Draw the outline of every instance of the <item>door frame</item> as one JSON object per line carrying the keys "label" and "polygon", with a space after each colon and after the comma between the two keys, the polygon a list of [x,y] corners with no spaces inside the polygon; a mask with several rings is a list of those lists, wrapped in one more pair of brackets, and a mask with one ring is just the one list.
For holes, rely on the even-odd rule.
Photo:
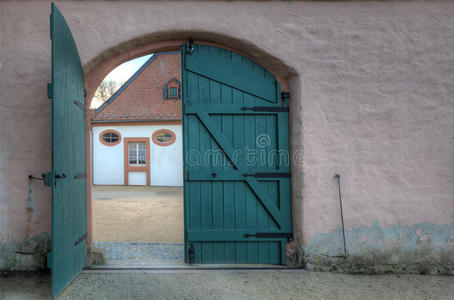
{"label": "door frame", "polygon": [[[123,138],[124,148],[124,184],[129,186],[129,172],[146,172],[146,186],[150,186],[150,151],[151,153],[150,144],[150,138],[146,137],[135,137],[131,138]],[[146,146],[146,166],[133,166],[129,165],[129,149],[128,147],[129,143],[141,143],[145,142]]]}
{"label": "door frame", "polygon": [[[95,93],[98,86],[107,74],[116,67],[125,62],[138,57],[152,53],[168,51],[180,51],[182,45],[191,42],[195,44],[202,44],[226,49],[237,53],[252,60],[265,68],[274,75],[281,85],[281,92],[289,92],[290,88],[288,79],[279,75],[276,71],[266,67],[255,59],[246,54],[240,49],[230,47],[220,44],[197,39],[195,40],[179,40],[154,42],[125,51],[118,55],[107,59],[99,63],[86,74],[85,79],[85,88],[87,92],[86,112],[86,152],[87,184],[86,188],[87,196],[87,243],[90,247],[93,241],[93,217],[92,182],[93,169],[92,166],[92,141],[91,134],[93,125],[91,123],[95,113],[94,110],[90,109],[91,101]],[[291,134],[291,127],[292,111],[290,106],[289,113],[289,130]],[[292,151],[292,139],[290,134],[290,151]],[[291,202],[293,206],[294,195],[291,192]],[[290,168],[293,169],[293,163],[290,159]],[[293,177],[291,180],[291,186],[293,186]],[[87,251],[92,250],[88,246]],[[292,215],[294,210],[292,205]],[[292,226],[295,227],[295,221]]]}

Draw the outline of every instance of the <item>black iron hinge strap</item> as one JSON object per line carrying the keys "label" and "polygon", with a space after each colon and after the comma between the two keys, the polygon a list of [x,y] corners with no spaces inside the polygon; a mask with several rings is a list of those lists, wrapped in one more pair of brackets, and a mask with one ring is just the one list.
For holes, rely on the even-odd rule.
{"label": "black iron hinge strap", "polygon": [[289,108],[287,107],[269,106],[254,106],[252,107],[242,107],[241,110],[244,111],[251,110],[249,111],[264,112],[289,112]]}
{"label": "black iron hinge strap", "polygon": [[53,85],[52,83],[48,83],[47,86],[47,97],[50,99],[54,98],[53,97]]}
{"label": "black iron hinge strap", "polygon": [[87,238],[87,233],[84,233],[80,238],[75,241],[75,245],[73,246],[76,246],[80,244],[82,242]]}
{"label": "black iron hinge strap", "polygon": [[193,40],[190,40],[186,45],[186,54],[192,55],[194,53],[194,49]]}
{"label": "black iron hinge strap", "polygon": [[266,178],[289,178],[291,177],[291,173],[277,172],[259,172],[257,173],[250,174],[246,173],[243,173],[242,176],[247,177]]}
{"label": "black iron hinge strap", "polygon": [[73,103],[80,109],[84,111],[85,111],[85,105],[82,103],[76,100],[74,100]]}
{"label": "black iron hinge strap", "polygon": [[82,172],[77,174],[74,176],[74,179],[82,179],[87,177],[87,176],[86,172]]}
{"label": "black iron hinge strap", "polygon": [[249,238],[249,237],[264,238],[291,238],[293,237],[293,233],[281,233],[272,232],[268,233],[262,233],[248,234],[244,234],[244,237]]}

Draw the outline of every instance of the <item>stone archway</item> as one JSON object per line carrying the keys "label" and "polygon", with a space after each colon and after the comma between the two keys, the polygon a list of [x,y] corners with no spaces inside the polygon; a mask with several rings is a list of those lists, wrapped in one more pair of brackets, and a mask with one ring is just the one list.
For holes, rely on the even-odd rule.
{"label": "stone archway", "polygon": [[[267,69],[280,81],[283,92],[294,91],[298,91],[299,87],[290,86],[289,82],[298,83],[299,81],[293,79],[297,77],[292,68],[286,65],[279,59],[269,54],[248,42],[223,35],[206,32],[182,32],[178,34],[172,34],[158,33],[128,41],[121,44],[100,54],[85,64],[85,87],[87,92],[86,117],[87,168],[87,232],[89,245],[93,241],[92,198],[91,194],[92,178],[91,137],[90,138],[91,126],[90,121],[94,114],[94,111],[89,109],[94,94],[99,84],[108,73],[116,67],[124,62],[147,54],[165,51],[172,51],[179,50],[181,46],[191,40],[195,43],[215,46],[232,50],[258,63]],[[292,178],[292,210],[294,217],[294,228],[295,236],[298,240],[302,231],[300,220],[302,216],[300,204],[295,205],[295,199],[301,199],[296,195],[300,194],[293,187],[298,186]],[[292,109],[290,104],[290,114],[292,114]],[[170,37],[174,38],[170,40],[165,39]],[[292,166],[292,172],[295,167],[299,166]]]}

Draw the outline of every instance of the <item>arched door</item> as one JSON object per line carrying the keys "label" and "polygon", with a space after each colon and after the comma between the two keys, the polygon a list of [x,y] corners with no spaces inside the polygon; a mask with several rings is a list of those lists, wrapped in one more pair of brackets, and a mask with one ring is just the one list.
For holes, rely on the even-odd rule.
{"label": "arched door", "polygon": [[270,72],[247,58],[228,50],[212,46],[187,44],[182,47],[182,65],[184,158],[185,180],[184,184],[185,206],[185,259],[187,263],[218,264],[230,263],[241,264],[285,264],[285,244],[292,234],[290,188],[289,117],[287,104],[281,100],[280,84]]}

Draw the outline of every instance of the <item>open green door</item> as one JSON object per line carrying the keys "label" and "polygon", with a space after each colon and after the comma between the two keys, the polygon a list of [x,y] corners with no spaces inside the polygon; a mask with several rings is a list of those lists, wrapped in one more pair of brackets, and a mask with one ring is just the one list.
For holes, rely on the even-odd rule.
{"label": "open green door", "polygon": [[270,72],[249,59],[231,51],[211,46],[187,44],[182,49],[184,160],[185,180],[184,184],[185,204],[185,260],[189,263],[216,264],[232,263],[237,264],[285,264],[285,244],[292,235],[290,191],[289,120],[289,113],[286,101],[281,101],[280,84]]}
{"label": "open green door", "polygon": [[48,94],[52,101],[52,172],[48,175],[52,189],[52,241],[48,264],[52,272],[52,295],[54,299],[64,288],[81,270],[85,266],[86,248],[86,184],[85,143],[85,121],[84,76],[78,52],[70,30],[58,8],[52,3],[50,28],[52,44],[52,82],[48,88]]}

